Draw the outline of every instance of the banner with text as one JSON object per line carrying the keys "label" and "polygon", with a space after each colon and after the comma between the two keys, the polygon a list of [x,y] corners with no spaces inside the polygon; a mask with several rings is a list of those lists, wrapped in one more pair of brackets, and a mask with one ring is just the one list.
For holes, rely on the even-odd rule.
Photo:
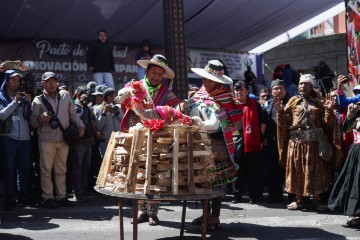
{"label": "banner with text", "polygon": [[[60,85],[65,84],[72,88],[82,84],[92,81],[92,74],[87,69],[86,58],[88,43],[84,42],[65,40],[46,40],[42,39],[34,40],[14,40],[6,39],[0,41],[0,62],[7,60],[21,60],[32,72],[38,84],[40,83],[42,74],[47,71],[52,71],[56,73],[58,77]],[[191,67],[204,68],[208,61],[214,59],[219,59],[226,65],[230,77],[234,80],[244,79],[244,73],[248,65],[257,76],[257,82],[261,84],[264,78],[263,61],[263,55],[259,55],[242,53],[231,53],[210,51],[194,50],[188,50],[187,54],[188,78],[193,79],[200,78],[190,70]],[[115,64],[114,84],[117,89],[122,87],[132,79],[136,79],[137,75],[138,65],[135,60],[135,56],[140,46],[128,44],[111,44],[113,48],[113,53]],[[164,49],[159,47],[153,47],[153,52],[156,53],[164,54]]]}
{"label": "banner with text", "polygon": [[[88,43],[75,41],[34,40],[0,40],[0,61],[11,60],[21,60],[32,72],[37,82],[41,82],[41,75],[47,71],[52,71],[56,73],[59,79],[60,84],[64,84],[76,87],[79,85],[92,81],[92,74],[87,71],[86,55]],[[125,44],[112,44],[115,64],[114,85],[118,88],[122,87],[124,84],[137,76],[138,65],[135,60],[135,56],[140,46]],[[164,51],[160,48],[153,48],[153,52],[160,53]]]}

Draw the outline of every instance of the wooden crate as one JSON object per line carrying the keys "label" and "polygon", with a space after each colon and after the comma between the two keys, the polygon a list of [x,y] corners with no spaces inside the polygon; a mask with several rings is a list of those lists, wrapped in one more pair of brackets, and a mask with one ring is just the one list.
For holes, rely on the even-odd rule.
{"label": "wooden crate", "polygon": [[112,133],[102,164],[97,181],[98,186],[114,191],[144,194],[170,194],[175,195],[192,194],[202,194],[210,192],[214,178],[214,174],[208,170],[215,166],[214,165],[212,154],[210,147],[210,142],[206,134],[200,132],[196,129],[188,126],[176,125],[168,125],[160,131],[151,131],[147,129],[134,130],[132,133]]}

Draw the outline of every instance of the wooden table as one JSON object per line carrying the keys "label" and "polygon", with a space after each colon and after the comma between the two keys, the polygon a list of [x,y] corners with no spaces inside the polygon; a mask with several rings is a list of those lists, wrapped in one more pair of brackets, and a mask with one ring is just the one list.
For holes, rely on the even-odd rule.
{"label": "wooden table", "polygon": [[95,186],[95,190],[103,194],[111,196],[118,197],[119,218],[120,226],[120,239],[124,240],[123,215],[123,199],[131,199],[133,202],[133,240],[137,240],[138,224],[137,220],[138,204],[138,200],[145,200],[168,201],[183,201],[182,215],[181,219],[180,238],[182,238],[184,234],[185,217],[186,213],[187,201],[191,201],[202,200],[203,213],[202,234],[202,239],[205,240],[206,238],[206,233],[207,219],[209,199],[221,196],[221,191],[217,190],[213,190],[212,192],[207,194],[185,195],[151,195],[128,193],[116,192],[108,190]]}

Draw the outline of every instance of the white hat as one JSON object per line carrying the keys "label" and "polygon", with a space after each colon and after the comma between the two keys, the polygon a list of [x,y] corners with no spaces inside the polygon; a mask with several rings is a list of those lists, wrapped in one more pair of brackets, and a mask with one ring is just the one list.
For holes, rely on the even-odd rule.
{"label": "white hat", "polygon": [[10,77],[19,76],[21,78],[23,78],[23,75],[21,73],[17,72],[14,72],[10,74],[9,79]]}
{"label": "white hat", "polygon": [[301,74],[299,82],[299,84],[302,83],[307,82],[311,84],[313,87],[314,85],[314,76],[313,76],[310,74]]}
{"label": "white hat", "polygon": [[353,89],[353,91],[360,90],[360,85],[356,85]]}
{"label": "white hat", "polygon": [[156,65],[164,69],[165,70],[164,77],[169,79],[173,79],[175,76],[174,72],[168,67],[168,62],[166,58],[163,55],[157,54],[153,56],[152,59],[148,60],[138,60],[137,63],[142,67],[146,69],[150,63],[151,64]]}
{"label": "white hat", "polygon": [[222,63],[220,61],[216,60],[210,60],[204,69],[200,68],[191,68],[192,71],[197,74],[207,79],[224,84],[231,84],[233,83],[232,79],[224,75],[224,67]]}

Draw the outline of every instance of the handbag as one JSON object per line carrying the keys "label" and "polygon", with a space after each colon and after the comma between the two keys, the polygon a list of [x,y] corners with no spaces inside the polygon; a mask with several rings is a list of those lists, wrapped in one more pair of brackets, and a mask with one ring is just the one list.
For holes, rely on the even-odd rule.
{"label": "handbag", "polygon": [[58,121],[59,122],[59,126],[63,133],[64,141],[70,146],[74,146],[79,140],[79,130],[77,126],[74,122],[70,122],[70,124],[68,128],[64,129],[60,122]]}
{"label": "handbag", "polygon": [[319,128],[318,131],[317,138],[318,145],[319,155],[321,159],[327,162],[331,162],[333,158],[334,150],[332,145],[329,141],[329,140],[324,131],[322,128]]}
{"label": "handbag", "polygon": [[[53,109],[51,105],[45,97],[44,95],[41,95],[42,101],[45,106],[49,112],[51,112],[53,116],[58,123],[59,128],[60,128],[63,133],[63,137],[65,142],[71,147],[79,141],[79,130],[76,124],[75,123],[70,121],[69,128],[68,126],[65,130],[58,118]],[[58,101],[60,101],[60,97],[58,93]]]}

